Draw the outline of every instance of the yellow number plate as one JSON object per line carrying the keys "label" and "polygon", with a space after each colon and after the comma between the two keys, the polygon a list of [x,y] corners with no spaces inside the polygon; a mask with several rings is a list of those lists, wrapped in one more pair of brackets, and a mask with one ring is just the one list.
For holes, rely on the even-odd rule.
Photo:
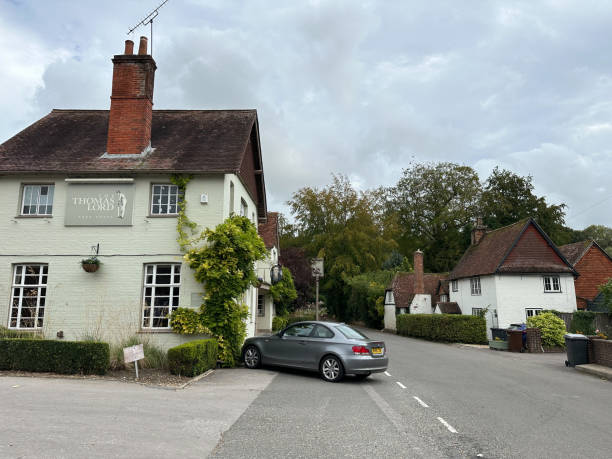
{"label": "yellow number plate", "polygon": [[372,348],[372,354],[375,355],[382,355],[383,353],[383,348]]}

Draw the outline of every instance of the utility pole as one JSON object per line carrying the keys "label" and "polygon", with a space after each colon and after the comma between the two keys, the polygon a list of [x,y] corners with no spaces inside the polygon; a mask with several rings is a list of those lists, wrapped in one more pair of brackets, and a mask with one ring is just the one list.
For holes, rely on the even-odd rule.
{"label": "utility pole", "polygon": [[316,294],[315,307],[316,317],[316,321],[319,321],[319,275],[317,274],[315,274],[316,286]]}

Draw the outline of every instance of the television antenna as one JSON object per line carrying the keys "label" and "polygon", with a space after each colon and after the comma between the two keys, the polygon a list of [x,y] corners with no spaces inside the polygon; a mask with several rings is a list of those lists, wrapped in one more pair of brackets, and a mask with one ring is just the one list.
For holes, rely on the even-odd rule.
{"label": "television antenna", "polygon": [[150,24],[151,31],[150,34],[151,40],[150,38],[151,44],[151,55],[153,55],[153,25],[154,19],[159,15],[159,9],[165,5],[169,0],[165,0],[152,11],[143,19],[137,24],[128,31],[128,35],[134,32],[138,27],[143,26]]}

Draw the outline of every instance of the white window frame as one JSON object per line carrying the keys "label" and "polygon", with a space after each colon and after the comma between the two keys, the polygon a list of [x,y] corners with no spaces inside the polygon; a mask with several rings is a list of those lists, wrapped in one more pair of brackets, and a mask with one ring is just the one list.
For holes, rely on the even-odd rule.
{"label": "white window frame", "polygon": [[448,302],[449,300],[448,295],[446,294],[441,294],[440,297],[440,302]]}
{"label": "white window frame", "polygon": [[240,210],[240,216],[249,218],[248,217],[248,205],[244,199],[242,198],[241,197]]}
{"label": "white window frame", "polygon": [[[9,316],[9,328],[14,329],[21,329],[32,330],[41,329],[43,325],[46,306],[46,295],[48,272],[48,264],[15,264],[13,268],[13,275],[11,293],[11,300]],[[36,302],[35,306],[29,306],[28,309],[35,308],[33,317],[28,317],[24,320],[32,320],[32,326],[23,326],[22,323],[24,319],[22,315],[24,307],[24,298],[34,298],[34,295],[24,295],[24,291],[32,290],[36,289]],[[26,274],[29,267],[38,267],[37,280],[37,284],[26,284],[26,277],[34,277]]]}
{"label": "white window frame", "polygon": [[453,292],[457,292],[458,290],[458,279],[457,281],[456,279],[451,281],[451,287]]}
{"label": "white window frame", "polygon": [[[183,196],[178,186],[170,183],[151,183],[151,196],[150,215],[155,216],[174,216],[178,215],[179,209],[179,203]],[[156,203],[156,197],[159,197],[159,201]],[[164,197],[165,197],[167,202],[163,203]],[[174,207],[174,212],[171,212],[173,205]],[[168,187],[165,190],[161,187]]]}
{"label": "white window frame", "polygon": [[[169,315],[179,307],[180,299],[181,275],[181,264],[164,262],[158,263],[149,263],[144,265],[143,291],[141,325],[141,329],[146,330],[165,330],[170,329],[170,322]],[[170,284],[164,284],[157,283],[157,276],[164,276],[167,274],[158,274],[157,271],[159,266],[170,266]],[[155,319],[168,320],[168,326],[154,326]],[[156,288],[169,288],[169,295],[157,295]],[[168,297],[168,305],[155,305],[155,300]],[[156,309],[168,309],[168,313],[167,317],[156,315]],[[148,276],[152,276],[150,280]],[[176,281],[178,275],[178,282]]]}
{"label": "white window frame", "polygon": [[545,293],[561,293],[561,287],[560,276],[543,276],[543,280],[544,290]]}
{"label": "white window frame", "polygon": [[527,319],[530,317],[536,316],[541,314],[543,310],[543,308],[527,308],[525,309],[526,319]]}
{"label": "white window frame", "polygon": [[263,295],[258,295],[257,298],[257,316],[260,317],[265,317],[265,296]]}
{"label": "white window frame", "polygon": [[471,295],[473,296],[477,296],[481,295],[481,284],[479,275],[474,277],[470,278],[470,285]]}
{"label": "white window frame", "polygon": [[[52,216],[53,209],[54,189],[54,184],[49,184],[42,183],[38,184],[22,184],[22,193],[20,211],[19,210],[21,216]],[[30,209],[27,213],[25,212],[26,198],[28,198],[27,204]],[[47,189],[47,194],[43,195],[42,192],[43,187]],[[35,212],[30,212],[31,208],[35,208]]]}
{"label": "white window frame", "polygon": [[474,308],[473,306],[472,311],[472,315],[474,316],[478,316],[483,317],[483,313],[484,308]]}

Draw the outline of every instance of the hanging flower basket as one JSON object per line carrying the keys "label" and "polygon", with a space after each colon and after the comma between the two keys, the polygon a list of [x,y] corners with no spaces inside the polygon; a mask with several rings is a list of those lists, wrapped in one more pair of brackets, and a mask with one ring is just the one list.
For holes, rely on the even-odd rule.
{"label": "hanging flower basket", "polygon": [[85,271],[91,273],[95,272],[99,269],[100,263],[99,259],[96,256],[81,260],[81,265],[84,270]]}

